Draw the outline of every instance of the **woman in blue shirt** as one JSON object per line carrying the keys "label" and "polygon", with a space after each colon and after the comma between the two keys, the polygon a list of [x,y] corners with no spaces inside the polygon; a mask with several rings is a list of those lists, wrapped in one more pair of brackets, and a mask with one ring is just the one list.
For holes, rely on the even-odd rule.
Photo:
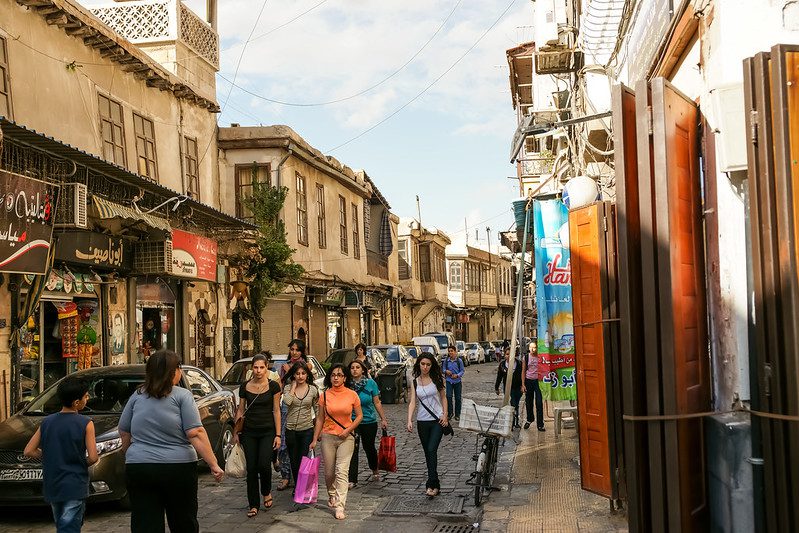
{"label": "woman in blue shirt", "polygon": [[358,461],[359,451],[359,441],[362,442],[372,474],[371,480],[380,480],[379,472],[377,468],[378,460],[375,442],[378,424],[377,419],[379,414],[382,429],[387,429],[387,422],[379,396],[379,388],[375,381],[368,377],[367,368],[364,362],[356,359],[350,363],[349,368],[353,381],[353,389],[357,392],[360,399],[363,415],[363,419],[357,430],[354,452],[350,461],[349,474],[349,488],[357,486],[359,465]]}

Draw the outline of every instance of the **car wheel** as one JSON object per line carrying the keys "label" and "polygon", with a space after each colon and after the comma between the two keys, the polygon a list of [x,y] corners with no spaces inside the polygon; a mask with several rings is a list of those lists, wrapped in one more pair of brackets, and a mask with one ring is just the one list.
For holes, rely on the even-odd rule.
{"label": "car wheel", "polygon": [[215,455],[219,466],[223,469],[225,468],[226,460],[233,448],[233,428],[231,424],[226,424],[217,450],[215,450]]}

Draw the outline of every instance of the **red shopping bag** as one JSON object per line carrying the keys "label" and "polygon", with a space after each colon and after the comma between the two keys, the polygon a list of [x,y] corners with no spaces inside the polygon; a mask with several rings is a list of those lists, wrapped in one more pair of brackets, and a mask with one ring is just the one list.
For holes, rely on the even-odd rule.
{"label": "red shopping bag", "polygon": [[318,488],[318,474],[321,458],[314,457],[314,451],[310,450],[309,455],[302,458],[300,467],[296,479],[296,486],[294,496],[294,501],[299,504],[313,504],[317,502]]}
{"label": "red shopping bag", "polygon": [[379,446],[378,463],[378,469],[390,472],[397,472],[396,459],[396,444],[394,436],[388,436],[387,431],[383,428]]}

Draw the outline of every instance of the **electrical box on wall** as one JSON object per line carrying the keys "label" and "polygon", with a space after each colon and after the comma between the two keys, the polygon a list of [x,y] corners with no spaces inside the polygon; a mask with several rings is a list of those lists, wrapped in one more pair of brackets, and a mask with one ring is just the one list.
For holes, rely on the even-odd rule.
{"label": "electrical box on wall", "polygon": [[747,169],[747,157],[745,117],[743,87],[742,83],[717,87],[711,91],[711,101],[715,118],[713,126],[716,131],[717,163],[718,170],[724,172]]}

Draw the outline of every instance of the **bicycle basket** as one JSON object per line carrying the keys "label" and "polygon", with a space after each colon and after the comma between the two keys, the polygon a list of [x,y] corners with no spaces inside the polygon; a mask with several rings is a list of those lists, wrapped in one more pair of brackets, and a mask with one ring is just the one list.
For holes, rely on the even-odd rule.
{"label": "bicycle basket", "polygon": [[505,437],[509,437],[512,432],[513,412],[513,407],[509,405],[501,408],[477,405],[474,401],[467,399],[463,399],[459,427],[467,430],[498,435]]}

